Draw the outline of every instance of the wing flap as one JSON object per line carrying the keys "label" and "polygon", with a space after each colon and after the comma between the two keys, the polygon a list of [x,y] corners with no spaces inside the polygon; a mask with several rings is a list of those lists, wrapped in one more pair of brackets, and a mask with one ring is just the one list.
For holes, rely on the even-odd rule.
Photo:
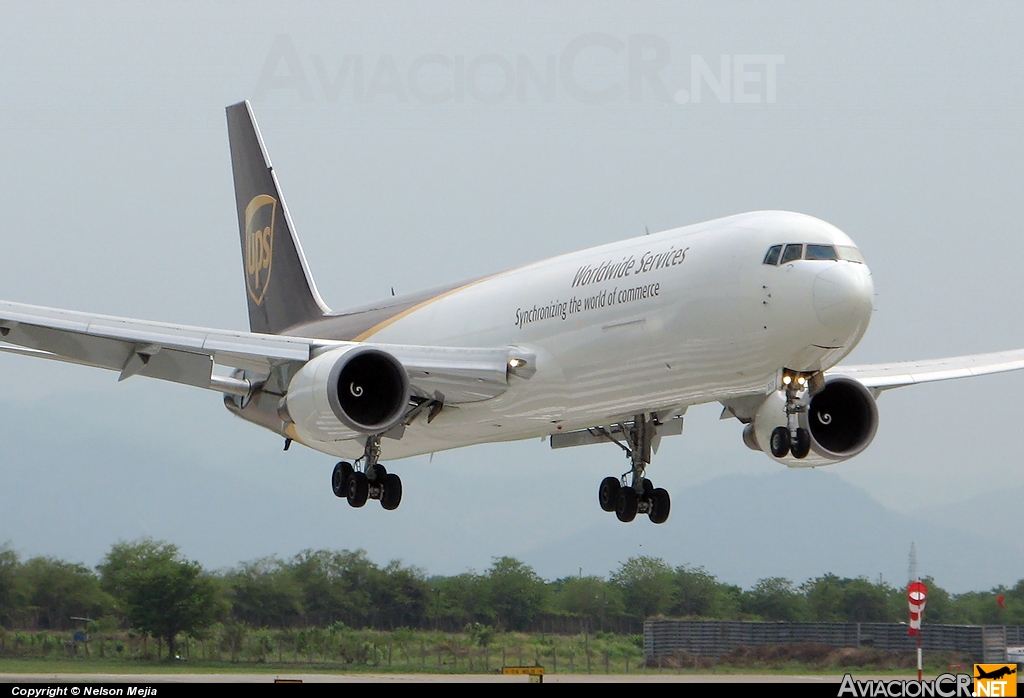
{"label": "wing flap", "polygon": [[167,349],[162,349],[150,357],[138,374],[144,376],[209,389],[211,385],[211,378],[213,373],[214,361],[212,357],[208,355]]}
{"label": "wing flap", "polygon": [[62,327],[43,326],[18,323],[3,339],[7,343],[61,356],[86,365],[120,370],[132,352],[133,344],[101,337],[90,336],[83,330],[67,328],[68,323],[61,323]]}
{"label": "wing flap", "polygon": [[[167,349],[160,349],[151,355],[147,355],[136,370],[125,370],[137,353],[130,344],[116,347],[116,351],[105,352],[105,356],[99,356],[94,344],[89,351],[59,353],[0,342],[0,352],[58,361],[111,370],[122,370],[122,378],[138,375],[210,389],[214,358],[208,355]],[[88,338],[86,345],[95,342],[97,338]],[[127,356],[118,364],[118,356],[123,355]]]}
{"label": "wing flap", "polygon": [[7,344],[0,342],[0,352],[18,355],[59,361],[78,365],[91,366],[96,367],[91,364],[66,357],[39,350]]}

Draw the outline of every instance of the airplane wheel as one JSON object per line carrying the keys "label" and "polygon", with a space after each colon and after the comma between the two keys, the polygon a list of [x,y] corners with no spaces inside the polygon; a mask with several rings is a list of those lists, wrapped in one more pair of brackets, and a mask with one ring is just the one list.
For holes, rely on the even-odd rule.
{"label": "airplane wheel", "polygon": [[376,483],[383,483],[387,476],[387,472],[384,466],[378,463],[372,466],[366,473],[368,479]]}
{"label": "airplane wheel", "polygon": [[354,472],[348,479],[347,497],[349,505],[356,508],[364,506],[367,500],[369,491],[369,485],[367,477],[363,472]]}
{"label": "airplane wheel", "polygon": [[635,490],[631,487],[621,487],[616,502],[616,514],[618,519],[623,522],[630,522],[634,520],[637,513],[638,505],[638,498]]}
{"label": "airplane wheel", "polygon": [[656,524],[662,524],[668,519],[671,505],[669,493],[664,488],[658,488],[653,490],[651,497],[652,503],[652,507],[648,514],[651,521]]}
{"label": "airplane wheel", "polygon": [[332,489],[335,495],[340,498],[347,496],[347,487],[348,479],[354,471],[353,466],[347,462],[338,462],[335,467],[332,474]]}
{"label": "airplane wheel", "polygon": [[397,509],[401,501],[402,495],[402,485],[400,477],[393,473],[387,475],[383,484],[383,495],[381,498],[381,506],[386,510],[392,510]]}
{"label": "airplane wheel", "polygon": [[772,431],[770,439],[770,449],[773,456],[777,458],[784,458],[790,452],[790,441],[789,432],[786,427],[778,427]]}
{"label": "airplane wheel", "polygon": [[791,453],[794,458],[801,459],[806,458],[810,450],[810,436],[808,430],[799,427],[796,431],[796,439],[791,448]]}
{"label": "airplane wheel", "polygon": [[651,480],[644,478],[642,484],[644,496],[650,498],[655,490],[655,489]]}
{"label": "airplane wheel", "polygon": [[599,489],[599,502],[603,511],[608,512],[616,511],[616,503],[621,485],[619,479],[614,477],[607,477],[601,481]]}

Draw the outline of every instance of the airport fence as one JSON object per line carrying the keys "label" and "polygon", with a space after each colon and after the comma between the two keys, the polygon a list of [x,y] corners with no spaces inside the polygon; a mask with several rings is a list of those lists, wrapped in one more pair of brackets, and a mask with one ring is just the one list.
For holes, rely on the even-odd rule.
{"label": "airport fence", "polygon": [[[696,656],[719,657],[741,647],[806,643],[819,644],[835,648],[870,647],[891,652],[913,652],[916,648],[916,638],[909,636],[907,626],[901,623],[772,622],[714,621],[658,619],[647,621],[644,626],[644,655],[646,663],[653,663],[683,652]],[[1024,626],[925,625],[922,631],[922,646],[925,651],[964,652],[978,662],[1005,662],[1007,648],[1024,637]]]}
{"label": "airport fence", "polygon": [[[623,635],[642,635],[644,627],[644,620],[636,617],[624,614],[610,614],[602,616],[574,615],[547,613],[538,615],[530,622],[526,632],[533,634],[547,634],[568,635],[606,633],[613,633]],[[462,632],[466,625],[466,621],[455,618],[442,617],[429,620],[422,628],[426,629],[454,633]],[[377,630],[388,630],[393,628],[376,627]]]}

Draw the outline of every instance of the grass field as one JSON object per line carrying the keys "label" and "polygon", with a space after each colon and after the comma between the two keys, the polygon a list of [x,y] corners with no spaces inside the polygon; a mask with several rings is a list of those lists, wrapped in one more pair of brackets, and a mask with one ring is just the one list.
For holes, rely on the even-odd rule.
{"label": "grass field", "polygon": [[[916,673],[914,656],[883,653],[873,649],[837,650],[815,645],[744,648],[716,661],[688,656],[672,657],[656,667],[642,667],[639,662],[609,662],[607,667],[591,664],[591,670],[575,661],[570,664],[564,659],[556,668],[551,661],[541,662],[548,674],[715,675],[756,674],[779,675],[799,675],[810,674],[840,677],[846,673],[892,676],[911,676]],[[396,662],[375,665],[338,662],[247,661],[241,662],[202,660],[183,661],[113,658],[0,658],[0,674],[338,674],[484,674],[500,672],[500,656],[493,655],[489,665],[483,662],[435,663]],[[961,655],[936,654],[925,657],[925,673],[932,675],[947,672],[969,672],[973,668],[970,659]]]}

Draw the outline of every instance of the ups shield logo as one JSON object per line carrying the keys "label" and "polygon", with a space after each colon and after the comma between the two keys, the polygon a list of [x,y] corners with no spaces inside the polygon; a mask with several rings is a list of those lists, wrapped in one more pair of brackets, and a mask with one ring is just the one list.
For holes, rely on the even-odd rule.
{"label": "ups shield logo", "polygon": [[248,293],[257,306],[262,304],[270,279],[272,268],[274,225],[275,221],[277,200],[268,195],[258,195],[250,201],[245,210],[244,258]]}

